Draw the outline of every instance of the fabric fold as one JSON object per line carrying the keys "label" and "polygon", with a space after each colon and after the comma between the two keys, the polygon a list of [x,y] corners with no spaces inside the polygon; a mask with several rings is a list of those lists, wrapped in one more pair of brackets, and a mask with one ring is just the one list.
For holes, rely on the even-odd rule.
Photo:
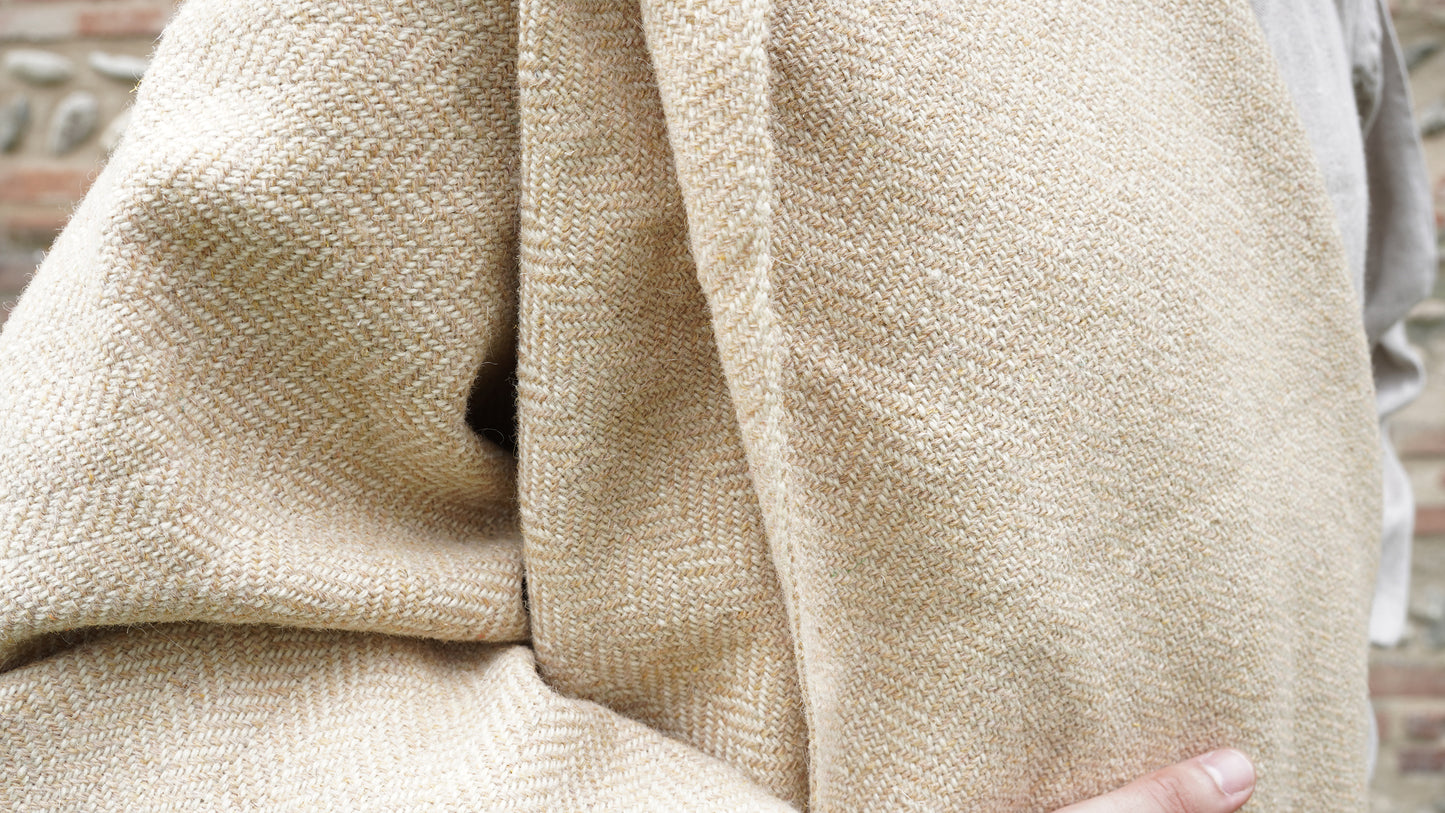
{"label": "fabric fold", "polygon": [[0,764],[7,778],[0,797],[15,810],[379,810],[483,810],[792,811],[732,767],[592,703],[562,698],[538,680],[530,651],[524,646],[488,645],[273,627],[182,624],[153,626],[85,644],[64,657],[31,665],[0,682]]}
{"label": "fabric fold", "polygon": [[183,809],[204,797],[238,808],[1055,810],[1212,747],[1236,746],[1257,762],[1259,810],[1364,810],[1366,622],[1379,538],[1380,451],[1366,330],[1328,190],[1248,4],[1241,0],[955,3],[707,2],[187,0],[161,41],[123,141],[0,336],[0,557],[0,797],[8,806]]}
{"label": "fabric fold", "polygon": [[523,165],[518,370],[520,492],[534,649],[542,676],[563,694],[598,702],[733,764],[786,801],[802,805],[807,794],[807,742],[793,646],[766,516],[775,455],[760,447],[754,373],[779,346],[766,330],[768,196],[764,6],[750,3],[581,3],[568,0],[532,0],[521,5],[519,73]]}
{"label": "fabric fold", "polygon": [[516,142],[513,49],[506,10],[420,6],[391,17],[363,8],[359,21],[342,23],[347,11],[298,2],[286,6],[189,3],[168,28],[137,102],[135,124],[39,271],[1,342],[0,512],[0,645],[8,649],[35,635],[86,626],[196,620],[322,626],[454,639],[518,640],[526,637],[512,457],[468,430],[464,406],[479,369],[504,359],[512,334]]}

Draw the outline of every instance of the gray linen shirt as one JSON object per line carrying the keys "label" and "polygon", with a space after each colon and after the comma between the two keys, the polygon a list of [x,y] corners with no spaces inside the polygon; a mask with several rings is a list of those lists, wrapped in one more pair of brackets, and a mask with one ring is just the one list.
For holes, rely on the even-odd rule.
{"label": "gray linen shirt", "polygon": [[1405,627],[1414,501],[1406,474],[1384,430],[1387,418],[1419,394],[1423,384],[1423,366],[1406,339],[1403,320],[1410,308],[1428,294],[1435,276],[1435,239],[1430,186],[1411,106],[1408,79],[1397,38],[1384,0],[1252,0],[1252,5],[1309,136],[1337,213],[1356,286],[1362,297],[1365,333],[1371,346],[1374,380],[1384,446],[1384,489],[1382,551],[1371,620],[1370,640],[1383,645],[1399,642]]}

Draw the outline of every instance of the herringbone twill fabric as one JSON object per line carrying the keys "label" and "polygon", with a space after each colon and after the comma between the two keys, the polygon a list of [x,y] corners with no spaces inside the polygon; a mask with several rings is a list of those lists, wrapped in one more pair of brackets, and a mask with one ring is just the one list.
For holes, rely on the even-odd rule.
{"label": "herringbone twill fabric", "polygon": [[[1241,747],[1260,767],[1254,811],[1364,810],[1366,619],[1379,514],[1374,408],[1359,310],[1319,172],[1246,0],[1003,0],[987,3],[532,0],[187,0],[161,40],[126,136],[43,265],[0,338],[0,644],[0,800],[7,809],[932,810],[1052,810],[1216,745]],[[517,457],[496,439],[515,392]]]}

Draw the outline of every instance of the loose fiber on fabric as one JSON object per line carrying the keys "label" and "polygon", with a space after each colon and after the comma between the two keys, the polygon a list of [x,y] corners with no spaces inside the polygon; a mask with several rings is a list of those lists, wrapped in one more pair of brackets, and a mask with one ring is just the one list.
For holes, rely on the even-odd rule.
{"label": "loose fiber on fabric", "polygon": [[[1086,0],[978,3],[704,2],[186,0],[161,39],[127,133],[0,335],[0,804],[11,809],[225,809],[688,810],[1053,810],[1200,751],[1230,744],[1257,762],[1256,811],[1365,810],[1365,634],[1379,525],[1379,443],[1359,304],[1319,170],[1246,1]],[[517,416],[516,456],[466,421],[472,414]]]}

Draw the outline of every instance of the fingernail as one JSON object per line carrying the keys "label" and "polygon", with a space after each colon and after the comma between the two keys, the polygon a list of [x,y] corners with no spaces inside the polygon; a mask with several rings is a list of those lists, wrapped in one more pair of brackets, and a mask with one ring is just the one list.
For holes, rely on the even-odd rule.
{"label": "fingernail", "polygon": [[1255,781],[1255,773],[1252,764],[1242,753],[1232,749],[1220,749],[1200,757],[1201,766],[1210,776],[1221,792],[1227,796],[1233,796],[1251,788]]}

